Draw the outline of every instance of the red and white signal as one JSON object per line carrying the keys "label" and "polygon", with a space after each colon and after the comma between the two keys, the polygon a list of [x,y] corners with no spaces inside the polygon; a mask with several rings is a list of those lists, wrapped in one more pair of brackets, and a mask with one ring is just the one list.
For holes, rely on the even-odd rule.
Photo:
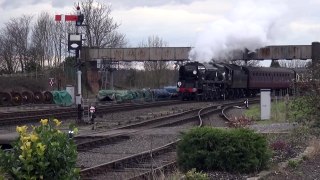
{"label": "red and white signal", "polygon": [[78,19],[78,15],[65,15],[61,14],[63,15],[55,15],[55,21],[77,21]]}

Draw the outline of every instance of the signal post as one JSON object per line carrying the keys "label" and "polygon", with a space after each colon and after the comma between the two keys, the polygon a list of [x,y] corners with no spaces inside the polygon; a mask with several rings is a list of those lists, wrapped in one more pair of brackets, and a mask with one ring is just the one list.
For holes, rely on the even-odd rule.
{"label": "signal post", "polygon": [[76,8],[77,11],[77,15],[56,15],[55,18],[56,21],[75,21],[76,28],[76,32],[74,33],[69,33],[68,36],[68,51],[75,51],[75,57],[77,62],[76,66],[78,70],[77,71],[77,90],[76,101],[78,112],[78,122],[82,122],[82,116],[83,112],[82,103],[82,97],[81,76],[82,75],[81,68],[81,64],[80,51],[82,47],[82,36],[79,32],[79,26],[82,26],[82,24],[84,20],[84,15],[81,13],[79,5]]}

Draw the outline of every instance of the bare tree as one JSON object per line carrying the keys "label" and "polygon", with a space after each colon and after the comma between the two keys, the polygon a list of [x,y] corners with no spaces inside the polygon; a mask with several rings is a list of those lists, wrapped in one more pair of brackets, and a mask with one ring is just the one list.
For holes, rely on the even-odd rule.
{"label": "bare tree", "polygon": [[[8,23],[6,23],[2,33],[1,41],[5,43],[3,44],[2,49],[2,55],[5,61],[6,61],[8,73],[11,73],[15,71],[19,71],[24,72],[25,68],[25,65],[29,60],[28,50],[29,46],[30,24],[33,17],[24,15],[22,17],[18,18],[14,18],[10,19]],[[15,61],[19,61],[19,67],[15,68]]]}
{"label": "bare tree", "polygon": [[15,72],[16,71],[15,67],[14,56],[14,46],[12,42],[8,36],[7,35],[6,28],[4,31],[3,29],[0,35],[0,57],[1,71],[7,74],[10,74]]}
{"label": "bare tree", "polygon": [[235,64],[241,66],[245,66],[256,67],[260,65],[258,60],[250,60],[246,62],[243,60],[239,60],[235,61],[231,61],[232,64]]}
{"label": "bare tree", "polygon": [[[169,68],[169,64],[168,62],[160,61],[145,61],[143,64],[146,73],[150,73],[150,76],[152,76],[147,78],[150,79],[150,80],[153,87],[159,88],[164,85],[165,85],[164,78],[165,80],[165,71]],[[139,46],[142,47],[164,47],[168,46],[168,43],[158,36],[152,35],[154,36],[149,36],[147,42],[144,42],[142,41]]]}
{"label": "bare tree", "polygon": [[101,48],[114,47],[121,47],[125,46],[127,42],[124,35],[116,31],[119,28],[120,24],[114,22],[113,18],[111,16],[111,7],[112,6],[92,1],[94,0],[86,0],[81,2],[81,6],[84,17],[84,23],[86,26],[84,27],[85,31],[86,40],[85,44],[90,47],[97,47]]}
{"label": "bare tree", "polygon": [[54,28],[53,23],[52,17],[48,13],[44,12],[42,12],[39,16],[33,28],[32,39],[32,44],[33,50],[37,51],[37,56],[36,61],[43,67],[47,65],[51,65],[52,63],[51,61],[54,55],[53,51],[52,40],[52,29]]}
{"label": "bare tree", "polygon": [[281,67],[294,68],[305,68],[307,66],[308,62],[309,61],[303,60],[280,60],[279,63]]}

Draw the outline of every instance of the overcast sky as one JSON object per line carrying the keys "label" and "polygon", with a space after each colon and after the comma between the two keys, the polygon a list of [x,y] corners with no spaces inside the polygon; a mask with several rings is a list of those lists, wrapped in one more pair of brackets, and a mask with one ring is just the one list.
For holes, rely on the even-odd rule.
{"label": "overcast sky", "polygon": [[[196,48],[197,53],[202,54],[207,54],[202,57],[219,55],[220,51],[237,48],[245,46],[251,49],[267,45],[307,44],[311,44],[311,42],[320,40],[320,0],[222,0],[115,0],[105,1],[100,0],[100,2],[112,4],[112,15],[116,22],[121,23],[119,31],[127,36],[130,47],[136,47],[141,40],[146,40],[148,36],[157,35],[169,44],[169,46],[191,46]],[[0,0],[0,27],[11,18],[20,16],[23,14],[32,14],[36,16],[42,11],[46,11],[55,14],[66,14],[72,11],[77,1],[71,0]]]}

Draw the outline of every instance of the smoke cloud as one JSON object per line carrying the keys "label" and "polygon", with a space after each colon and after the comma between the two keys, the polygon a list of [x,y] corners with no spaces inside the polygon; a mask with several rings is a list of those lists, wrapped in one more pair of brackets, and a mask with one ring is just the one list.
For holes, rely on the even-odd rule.
{"label": "smoke cloud", "polygon": [[282,21],[287,9],[286,5],[278,1],[270,0],[272,1],[250,0],[240,1],[231,8],[224,18],[211,23],[206,29],[205,31],[200,32],[195,44],[189,55],[190,59],[202,62],[209,61],[212,59],[218,61],[232,58],[230,52],[237,50],[243,50],[246,48],[251,51],[269,44],[280,35]]}

